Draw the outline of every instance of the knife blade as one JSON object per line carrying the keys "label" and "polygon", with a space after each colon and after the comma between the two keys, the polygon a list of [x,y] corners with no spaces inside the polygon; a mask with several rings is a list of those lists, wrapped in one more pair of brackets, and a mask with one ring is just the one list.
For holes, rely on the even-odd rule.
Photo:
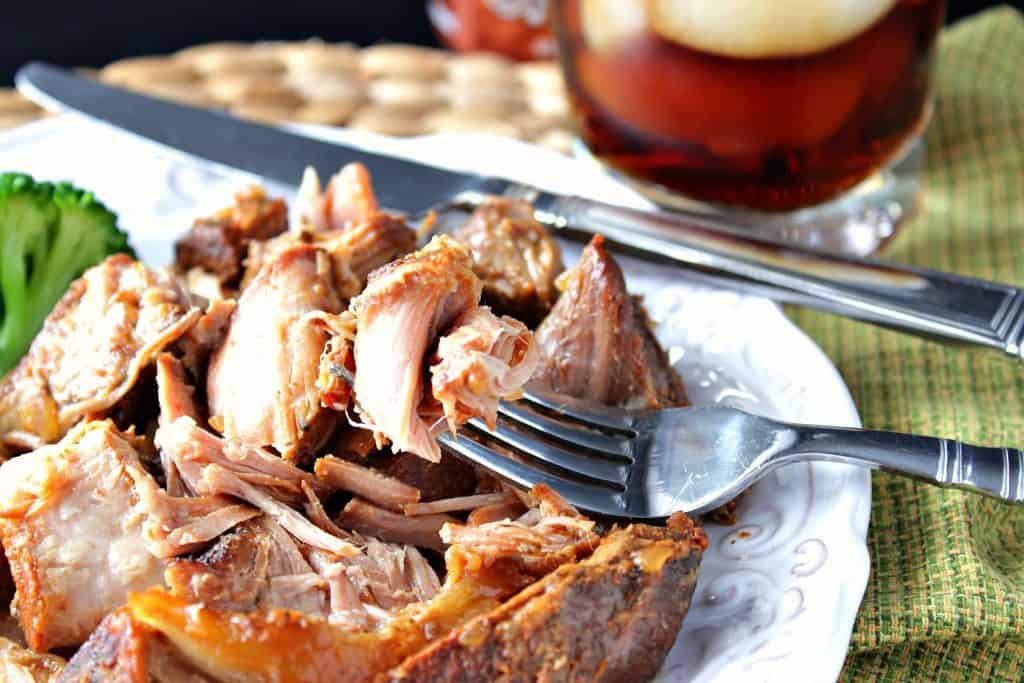
{"label": "knife blade", "polygon": [[52,65],[31,63],[18,70],[15,81],[24,94],[47,108],[66,108],[182,153],[293,185],[310,164],[326,177],[348,161],[364,163],[379,180],[375,187],[383,207],[418,216],[430,208],[475,207],[492,195],[519,196],[533,202],[537,219],[565,236],[585,240],[600,232],[616,247],[650,260],[671,263],[738,288],[949,343],[969,344],[1002,351],[1020,360],[1024,355],[1024,291],[1010,285],[979,280],[933,270],[896,265],[879,260],[832,254],[788,243],[751,236],[749,232],[709,218],[623,208],[586,199],[555,194],[504,179],[457,172],[341,144],[321,141],[272,127],[131,92],[84,78]]}

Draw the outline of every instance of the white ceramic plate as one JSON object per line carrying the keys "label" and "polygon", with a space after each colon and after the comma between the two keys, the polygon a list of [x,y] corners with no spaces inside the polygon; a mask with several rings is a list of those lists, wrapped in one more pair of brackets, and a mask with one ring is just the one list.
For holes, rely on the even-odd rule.
{"label": "white ceramic plate", "polygon": [[[758,483],[739,505],[740,525],[708,528],[711,542],[683,631],[658,681],[833,681],[839,674],[868,575],[868,555],[865,540],[870,508],[869,473],[837,464],[793,465]],[[624,260],[631,290],[642,294],[662,339],[696,403],[725,402],[763,414],[794,421],[858,427],[859,418],[844,383],[826,356],[772,304],[761,299],[705,289],[688,283],[681,273]],[[142,258],[153,265],[170,261],[172,240],[199,214],[224,205],[247,177],[194,161],[175,158],[150,145],[76,117],[60,116],[0,135],[0,170],[21,170],[45,179],[68,179],[90,189],[119,214]],[[398,140],[327,129],[309,130],[313,134],[350,140],[381,150],[486,173],[498,173],[553,190],[581,194],[628,205],[643,206],[644,200],[589,166],[528,145],[481,135],[441,136],[411,140]],[[576,259],[577,249],[567,252],[567,261]]]}

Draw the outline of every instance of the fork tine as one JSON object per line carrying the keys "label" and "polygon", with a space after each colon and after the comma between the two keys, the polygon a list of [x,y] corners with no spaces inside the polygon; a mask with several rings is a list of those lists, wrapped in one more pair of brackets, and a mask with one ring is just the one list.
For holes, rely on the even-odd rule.
{"label": "fork tine", "polygon": [[528,490],[540,483],[550,486],[571,504],[582,509],[612,515],[622,515],[625,508],[623,496],[603,486],[568,480],[505,456],[479,443],[464,433],[457,439],[446,432],[437,437],[441,444],[456,454],[489,470],[500,477]]}
{"label": "fork tine", "polygon": [[584,427],[577,427],[568,422],[555,419],[512,402],[500,402],[498,411],[501,415],[515,422],[530,428],[543,434],[576,446],[581,447],[609,456],[630,459],[632,454],[631,443],[628,438],[616,437]]}
{"label": "fork tine", "polygon": [[495,431],[488,428],[484,422],[475,418],[468,423],[474,429],[489,436],[501,444],[532,458],[565,470],[569,473],[622,489],[625,485],[628,475],[628,464],[573,452],[537,438],[530,434],[499,427]]}
{"label": "fork tine", "polygon": [[566,397],[555,396],[531,391],[527,391],[522,393],[521,400],[526,402],[592,427],[620,432],[631,435],[635,434],[633,417],[627,410],[601,406],[585,407],[579,406],[582,402]]}

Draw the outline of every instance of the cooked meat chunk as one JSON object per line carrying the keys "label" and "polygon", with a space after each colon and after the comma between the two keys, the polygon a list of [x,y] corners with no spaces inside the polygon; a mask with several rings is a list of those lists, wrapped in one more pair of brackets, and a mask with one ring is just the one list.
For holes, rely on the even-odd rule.
{"label": "cooked meat chunk", "polygon": [[48,317],[26,356],[0,383],[0,442],[12,437],[19,439],[27,432],[46,444],[56,441],[86,415],[103,415],[132,389],[141,372],[164,349],[191,328],[201,315],[199,310],[188,306],[180,289],[162,276],[124,254],[110,257],[75,281]]}
{"label": "cooked meat chunk", "polygon": [[[365,557],[371,562],[356,569],[377,575],[356,581],[352,565],[332,575],[349,579],[332,588],[332,601],[342,605],[369,599],[392,614],[384,620],[353,620],[331,621],[284,611],[237,611],[155,589],[128,598],[132,619],[161,634],[172,647],[172,655],[217,681],[256,680],[294,680],[351,683],[378,680],[466,681],[519,680],[563,680],[563,668],[572,680],[636,680],[652,675],[674,639],[694,586],[700,554],[706,547],[706,537],[680,514],[664,529],[638,525],[611,532],[588,558],[552,567],[553,571],[512,598],[523,586],[534,582],[511,556],[484,563],[471,547],[453,546],[446,555],[447,578],[439,588],[430,573],[414,578],[408,556],[398,548],[369,544]],[[539,491],[549,510],[571,518],[575,512]],[[309,562],[325,577],[333,562],[314,553]],[[395,593],[394,581],[407,585],[404,596]],[[601,624],[602,628],[580,628],[581,624]],[[333,609],[331,619],[345,612]],[[419,571],[430,571],[418,561]]]}
{"label": "cooked meat chunk", "polygon": [[331,456],[327,456],[317,460],[314,470],[318,478],[333,489],[347,491],[361,496],[384,507],[400,510],[404,504],[419,502],[421,492],[416,488],[384,474],[378,470]]}
{"label": "cooked meat chunk", "polygon": [[552,308],[558,295],[555,281],[564,268],[560,248],[544,227],[534,219],[532,206],[524,201],[495,197],[477,208],[465,225],[455,232],[454,237],[471,248],[473,257],[473,270],[484,283],[483,300],[501,314],[506,314],[523,321],[531,327],[536,326]]}
{"label": "cooked meat chunk", "polygon": [[231,496],[243,500],[274,519],[295,538],[311,546],[340,555],[352,555],[359,551],[350,543],[319,528],[290,505],[299,503],[302,497],[302,484],[314,485],[316,479],[312,475],[256,447],[248,446],[235,440],[219,438],[199,427],[191,417],[181,416],[172,422],[164,421],[157,433],[157,443],[168,455],[187,490],[206,496]]}
{"label": "cooked meat chunk", "polygon": [[316,574],[291,537],[271,518],[264,517],[244,523],[220,537],[212,547],[194,559],[178,559],[169,563],[164,580],[175,594],[187,596],[194,601],[237,610],[282,608],[325,617],[328,612],[327,582]]}
{"label": "cooked meat chunk", "polygon": [[199,268],[217,277],[222,284],[230,286],[237,283],[243,271],[243,264],[251,241],[269,239],[287,230],[287,206],[283,200],[269,198],[262,188],[253,186],[237,193],[234,206],[224,209],[209,217],[197,219],[189,231],[176,242],[176,266],[183,273],[194,268]]}
{"label": "cooked meat chunk", "polygon": [[365,166],[359,163],[349,163],[331,178],[325,190],[321,191],[321,184],[316,170],[311,167],[306,168],[298,193],[297,209],[301,223],[315,231],[342,230],[364,221],[379,213],[379,206],[372,188],[371,176]]}
{"label": "cooked meat chunk", "polygon": [[423,378],[427,355],[438,335],[460,314],[477,305],[482,285],[471,270],[469,251],[448,237],[436,237],[422,250],[391,263],[372,274],[366,290],[349,305],[358,320],[354,352],[356,367],[355,395],[360,412],[372,428],[390,441],[394,450],[412,452],[436,463],[440,458],[440,450],[434,440],[430,425],[419,415],[419,407],[426,394]]}
{"label": "cooked meat chunk", "polygon": [[84,422],[72,429],[62,441],[6,462],[0,469],[0,533],[17,591],[17,602],[22,628],[30,645],[39,650],[80,643],[105,613],[121,604],[127,592],[160,583],[165,559],[197,550],[234,526],[259,514],[253,508],[219,497],[179,498],[168,495],[142,466],[136,449],[140,439],[118,431],[110,421]]}
{"label": "cooked meat chunk", "polygon": [[245,523],[226,535],[198,558],[176,560],[168,566],[165,579],[173,594],[222,609],[248,611],[279,608],[330,619],[332,623],[357,629],[377,628],[390,620],[393,612],[413,603],[430,600],[439,588],[438,576],[415,547],[380,542],[372,538],[353,537],[363,548],[363,553],[345,558],[297,544],[272,519],[266,517]]}
{"label": "cooked meat chunk", "polygon": [[[476,312],[482,284],[472,272],[469,251],[449,237],[438,236],[422,250],[391,263],[372,274],[366,290],[349,305],[357,323],[354,351],[356,371],[355,392],[357,407],[371,429],[391,442],[393,451],[407,451],[437,463],[441,453],[434,436],[438,403],[452,428],[474,416],[484,415],[501,395],[516,393],[531,373],[534,360],[532,335],[520,325],[495,319],[489,312]],[[449,343],[438,347],[441,356],[433,393],[429,395],[424,380],[424,367],[438,336],[451,338]]]}
{"label": "cooked meat chunk", "polygon": [[539,502],[539,506],[528,511],[515,520],[500,520],[477,525],[446,524],[441,531],[441,538],[449,544],[462,546],[482,564],[488,566],[501,562],[516,567],[518,571],[531,576],[542,576],[558,566],[589,554],[600,541],[594,522],[582,516],[564,502],[546,485],[537,485],[532,494]]}
{"label": "cooked meat chunk", "polygon": [[404,221],[384,213],[377,213],[359,223],[346,228],[316,232],[304,231],[290,232],[265,242],[254,242],[250,247],[246,273],[242,287],[246,288],[263,264],[279,255],[283,251],[298,244],[309,244],[322,249],[330,255],[334,267],[335,287],[340,297],[346,301],[360,293],[365,286],[369,274],[374,270],[414,250],[416,245],[416,234]]}
{"label": "cooked meat chunk", "polygon": [[365,535],[372,536],[394,543],[407,544],[444,552],[446,545],[441,539],[440,530],[447,524],[456,523],[457,519],[449,515],[441,514],[410,516],[390,511],[354,497],[347,503],[338,520],[343,527]]}
{"label": "cooked meat chunk", "polygon": [[[345,605],[369,600],[392,613],[384,622],[344,621],[337,625],[323,619],[282,611],[237,612],[214,605],[203,605],[156,588],[130,597],[129,606],[135,620],[165,635],[180,657],[216,681],[266,680],[350,683],[373,681],[374,676],[399,664],[404,658],[472,618],[491,611],[523,585],[520,577],[497,566],[482,569],[456,547],[446,557],[448,568],[445,584],[438,587],[418,553],[410,557],[405,549],[369,541],[364,564],[347,564],[345,572],[334,572],[335,577],[345,576],[350,581],[332,588],[332,604]],[[318,570],[329,577],[331,562],[325,563]],[[344,614],[344,609],[334,609],[331,617]],[[396,584],[407,588],[395,591]]]}
{"label": "cooked meat chunk", "polygon": [[476,618],[416,654],[389,673],[388,680],[401,683],[514,681],[576,681],[629,682],[651,679],[672,646],[691,598],[706,537],[680,515],[664,529],[639,524],[611,532],[585,561],[564,564],[488,614]]}
{"label": "cooked meat chunk", "polygon": [[7,683],[52,683],[64,668],[65,662],[62,658],[52,655],[35,653],[5,638],[0,638],[0,681]]}
{"label": "cooked meat chunk", "polygon": [[431,391],[434,398],[440,402],[450,430],[454,434],[458,426],[474,417],[483,417],[491,426],[495,424],[499,398],[515,395],[530,378],[537,367],[539,352],[531,334],[521,322],[507,316],[498,319],[486,306],[466,310],[452,324],[452,330],[439,340],[434,361],[431,367]]}
{"label": "cooked meat chunk", "polygon": [[337,413],[322,406],[318,389],[319,361],[330,334],[309,315],[321,312],[338,313],[342,307],[333,285],[332,265],[325,252],[311,246],[296,246],[285,251],[264,266],[239,299],[226,338],[211,358],[206,386],[210,412],[220,424],[224,435],[255,446],[272,446],[285,459],[292,462],[301,461],[323,444],[338,418]]}
{"label": "cooked meat chunk", "polygon": [[628,294],[622,271],[613,259],[601,237],[597,235],[584,250],[578,265],[559,279],[564,292],[551,312],[535,332],[544,359],[533,380],[540,387],[553,392],[607,405],[649,408],[687,404],[683,385],[651,331],[643,306]]}
{"label": "cooked meat chunk", "polygon": [[319,176],[313,168],[306,168],[296,206],[300,224],[297,229],[268,241],[253,244],[250,249],[243,286],[247,286],[262,265],[295,244],[313,244],[329,253],[333,262],[337,293],[346,301],[357,295],[365,286],[369,273],[391,261],[414,250],[416,243],[416,234],[403,220],[380,210],[373,191],[369,172],[361,164],[354,163],[346,166],[329,181],[325,192],[321,191]]}
{"label": "cooked meat chunk", "polygon": [[141,466],[133,446],[107,422],[86,422],[73,429],[61,442],[8,461],[0,469],[0,534],[16,585],[18,609],[24,634],[30,646],[39,651],[81,644],[106,613],[124,603],[128,592],[162,584],[163,563],[147,549],[146,530],[152,519],[139,505],[140,489],[152,481]]}
{"label": "cooked meat chunk", "polygon": [[385,474],[418,489],[422,502],[468,495],[475,491],[477,482],[476,473],[472,466],[457,458],[443,453],[440,462],[434,463],[409,453],[375,455],[371,463]]}

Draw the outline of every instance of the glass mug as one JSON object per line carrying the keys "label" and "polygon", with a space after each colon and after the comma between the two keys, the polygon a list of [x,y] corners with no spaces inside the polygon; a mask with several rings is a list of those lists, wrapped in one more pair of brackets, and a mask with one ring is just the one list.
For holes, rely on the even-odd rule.
{"label": "glass mug", "polygon": [[944,0],[553,0],[553,19],[561,60],[582,142],[593,157],[633,180],[658,201],[704,212],[733,214],[738,223],[756,225],[775,236],[860,252],[872,251],[905,213],[906,184],[886,189],[875,186],[861,192],[867,199],[852,201],[847,195],[867,178],[905,158],[925,126],[930,110],[928,87],[934,42],[945,17]]}

